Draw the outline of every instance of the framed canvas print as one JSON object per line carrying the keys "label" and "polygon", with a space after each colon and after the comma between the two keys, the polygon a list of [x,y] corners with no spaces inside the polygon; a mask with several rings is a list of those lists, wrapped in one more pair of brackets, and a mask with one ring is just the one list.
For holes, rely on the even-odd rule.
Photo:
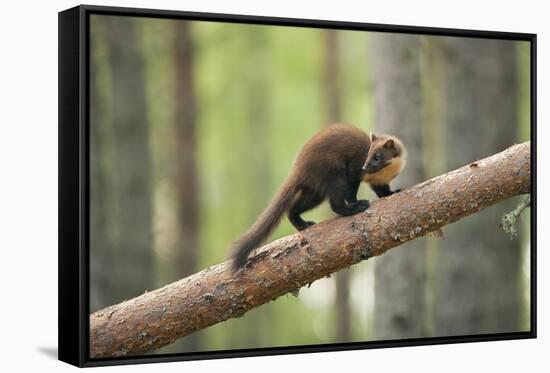
{"label": "framed canvas print", "polygon": [[535,177],[536,35],[528,34],[138,9],[80,6],[59,13],[59,359],[78,366],[90,366],[511,339],[536,337],[535,260],[536,196]]}

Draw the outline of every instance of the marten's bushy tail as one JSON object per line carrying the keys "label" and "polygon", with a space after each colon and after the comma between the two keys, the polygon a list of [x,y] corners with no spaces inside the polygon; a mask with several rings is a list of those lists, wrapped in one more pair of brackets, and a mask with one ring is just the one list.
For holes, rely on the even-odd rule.
{"label": "marten's bushy tail", "polygon": [[279,223],[281,219],[290,206],[294,197],[296,189],[295,182],[289,179],[281,187],[278,192],[273,198],[270,203],[262,212],[254,224],[237,240],[232,245],[231,255],[233,260],[232,265],[233,270],[235,271],[245,266],[249,255],[252,251],[260,246],[269,236]]}

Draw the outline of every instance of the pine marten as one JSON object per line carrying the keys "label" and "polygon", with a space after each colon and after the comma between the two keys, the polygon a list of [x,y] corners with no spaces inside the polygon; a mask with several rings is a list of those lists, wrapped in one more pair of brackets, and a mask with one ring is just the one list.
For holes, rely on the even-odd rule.
{"label": "pine marten", "polygon": [[388,196],[399,191],[391,191],[389,184],[399,173],[404,166],[405,160],[405,149],[402,143],[394,136],[368,134],[352,125],[336,123],[325,127],[316,134],[302,147],[293,164],[289,175],[269,204],[260,215],[256,221],[232,246],[233,271],[244,267],[251,252],[262,244],[276,227],[285,213],[294,227],[300,231],[316,224],[311,221],[304,221],[299,215],[314,208],[328,198],[332,210],[337,214],[347,216],[366,210],[369,206],[369,200],[357,200],[357,193],[361,180],[368,182],[378,197]]}

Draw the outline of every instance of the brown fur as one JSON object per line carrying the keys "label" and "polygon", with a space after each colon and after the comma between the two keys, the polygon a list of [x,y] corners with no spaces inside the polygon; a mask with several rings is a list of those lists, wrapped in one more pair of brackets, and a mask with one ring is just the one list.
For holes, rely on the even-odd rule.
{"label": "brown fur", "polygon": [[[289,220],[298,231],[315,224],[304,220],[299,215],[315,207],[328,198],[333,211],[340,215],[351,215],[367,209],[370,203],[366,200],[356,200],[356,194],[361,180],[365,180],[363,167],[370,153],[371,141],[378,147],[379,139],[375,136],[370,136],[363,131],[349,124],[331,124],[321,130],[305,143],[293,163],[289,176],[270,203],[260,215],[256,222],[232,245],[233,269],[237,270],[245,266],[249,254],[263,243],[275,228],[284,214],[288,213]],[[396,160],[395,165],[387,166],[380,176],[373,175],[369,176],[369,183],[393,179],[395,172],[401,169],[400,162]],[[396,144],[401,144],[397,139],[391,138],[396,140]],[[388,154],[389,148],[383,150]],[[374,190],[379,194],[373,185]]]}
{"label": "brown fur", "polygon": [[291,172],[291,177],[295,178],[298,184],[304,187],[313,187],[315,190],[323,184],[334,175],[333,172],[341,171],[345,166],[346,162],[350,162],[358,165],[363,163],[367,155],[371,140],[368,134],[358,128],[351,125],[338,123],[330,125],[321,130],[306,142],[298,154],[293,164]]}

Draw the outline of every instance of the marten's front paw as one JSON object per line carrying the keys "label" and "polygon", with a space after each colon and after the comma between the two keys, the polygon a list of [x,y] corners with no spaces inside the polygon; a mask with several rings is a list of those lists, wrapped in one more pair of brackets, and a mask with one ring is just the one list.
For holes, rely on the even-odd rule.
{"label": "marten's front paw", "polygon": [[311,221],[306,221],[305,224],[305,228],[311,227],[312,226],[316,224],[315,222]]}
{"label": "marten's front paw", "polygon": [[314,223],[316,222],[310,221],[305,221],[304,224],[299,227],[298,228],[299,231],[305,230],[306,229],[316,224]]}
{"label": "marten's front paw", "polygon": [[356,214],[357,212],[361,212],[369,208],[370,204],[371,203],[367,200],[358,200],[355,205]]}

